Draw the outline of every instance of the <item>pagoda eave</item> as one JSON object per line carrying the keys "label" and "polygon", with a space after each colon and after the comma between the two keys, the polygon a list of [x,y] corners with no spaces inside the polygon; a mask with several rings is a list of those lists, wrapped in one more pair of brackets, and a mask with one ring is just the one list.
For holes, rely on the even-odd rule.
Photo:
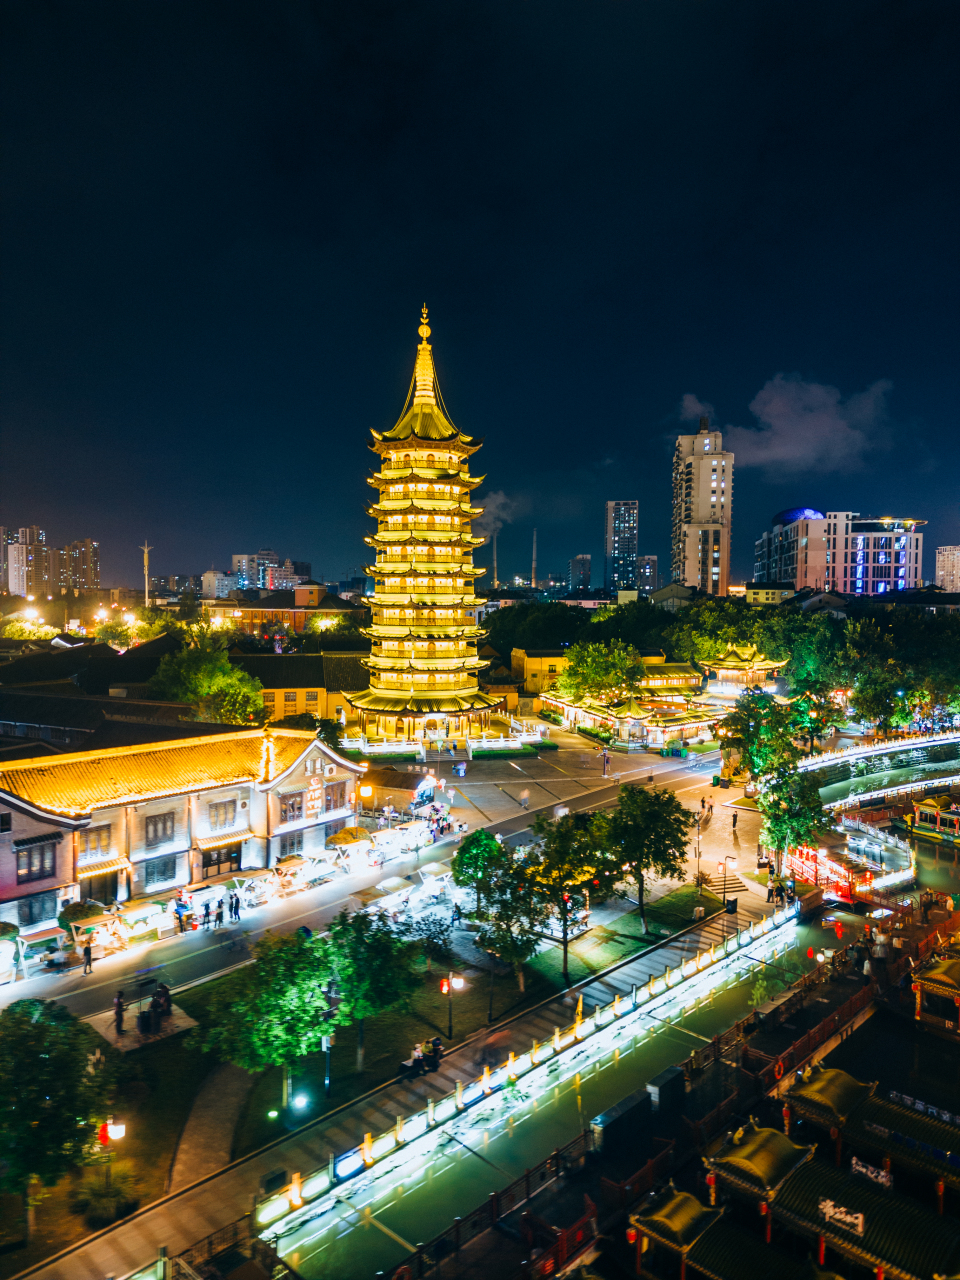
{"label": "pagoda eave", "polygon": [[481,693],[466,696],[454,695],[422,695],[399,692],[397,696],[391,696],[379,691],[370,690],[359,694],[344,695],[350,705],[359,710],[397,716],[422,716],[439,713],[454,714],[475,713],[492,710],[504,704],[504,698]]}

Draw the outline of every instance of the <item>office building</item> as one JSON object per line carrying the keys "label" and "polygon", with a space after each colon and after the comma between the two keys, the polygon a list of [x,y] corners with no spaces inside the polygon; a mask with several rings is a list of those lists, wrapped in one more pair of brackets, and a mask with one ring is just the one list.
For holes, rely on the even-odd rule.
{"label": "office building", "polygon": [[708,418],[701,416],[698,435],[678,436],[673,460],[673,503],[671,572],[672,580],[714,595],[725,595],[729,584],[730,545],[734,454],[723,449],[722,432],[710,430]]}
{"label": "office building", "polygon": [[237,575],[212,569],[202,574],[202,599],[218,599],[227,597],[231,591],[238,587]]}
{"label": "office building", "polygon": [[659,584],[658,577],[658,557],[654,555],[640,555],[637,559],[637,585],[638,591],[641,595],[648,596],[658,589]]}
{"label": "office building", "polygon": [[591,586],[591,555],[578,555],[569,561],[567,579],[567,585],[570,590],[587,589]]}
{"label": "office building", "polygon": [[947,592],[956,593],[960,592],[960,545],[936,548],[935,584]]}
{"label": "office building", "polygon": [[922,534],[916,530],[927,522],[890,517],[862,517],[856,512],[821,512],[810,507],[789,508],[773,517],[772,526],[755,544],[754,583],[793,583],[797,591],[807,588],[859,595],[881,595],[892,591],[913,589],[922,582]]}
{"label": "office building", "polygon": [[605,505],[605,556],[604,587],[613,592],[623,589],[637,589],[637,575],[638,500],[610,500]]}

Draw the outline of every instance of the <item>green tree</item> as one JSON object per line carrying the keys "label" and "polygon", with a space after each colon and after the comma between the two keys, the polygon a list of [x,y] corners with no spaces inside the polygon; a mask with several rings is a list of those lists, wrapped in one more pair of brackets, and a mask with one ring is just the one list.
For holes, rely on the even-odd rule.
{"label": "green tree", "polygon": [[531,959],[543,942],[543,934],[549,923],[552,908],[544,896],[531,891],[525,867],[516,859],[502,859],[492,867],[484,884],[483,907],[477,914],[481,925],[478,935],[479,944],[513,968],[521,993],[525,992],[524,964]]}
{"label": "green tree", "polygon": [[595,837],[591,814],[571,813],[554,820],[541,813],[534,818],[532,828],[537,839],[525,852],[523,864],[528,884],[544,909],[556,916],[561,932],[564,983],[569,985],[568,947],[571,923],[577,914],[589,905],[590,896],[601,900],[617,890],[618,866],[615,860],[601,848]]}
{"label": "green tree", "polygon": [[504,859],[505,853],[501,845],[489,831],[484,828],[478,828],[463,839],[451,863],[454,883],[461,887],[474,887],[476,894],[476,910],[478,914],[481,909],[481,886],[493,867]]}
{"label": "green tree", "polygon": [[452,927],[450,921],[435,914],[431,914],[420,918],[412,924],[411,935],[418,943],[427,964],[427,972],[431,972],[432,963],[449,964],[452,957]]}
{"label": "green tree", "polygon": [[579,698],[586,695],[603,702],[615,702],[641,691],[646,670],[641,656],[633,647],[616,639],[607,643],[599,642],[574,644],[567,652],[567,664],[557,680],[558,692],[568,697]]}
{"label": "green tree", "polygon": [[89,1157],[98,1126],[106,1119],[114,1080],[112,1060],[96,1054],[100,1037],[85,1023],[78,1021],[61,1005],[52,1001],[30,999],[14,1001],[0,1012],[0,1186],[23,1196],[28,1236],[32,1228],[33,1183],[49,1187]]}
{"label": "green tree", "polygon": [[393,1007],[405,1007],[422,980],[413,967],[419,945],[392,928],[385,913],[370,914],[358,912],[351,916],[344,911],[335,918],[330,927],[331,960],[335,976],[335,988],[338,999],[337,1020],[344,1025],[356,1023],[357,1027],[356,1071],[363,1072],[365,1051],[364,1038],[365,1020]]}
{"label": "green tree", "polygon": [[640,912],[645,933],[647,929],[645,911],[645,877],[649,874],[662,878],[678,878],[685,875],[688,833],[695,820],[671,790],[648,790],[633,783],[620,787],[618,805],[610,811],[599,811],[593,819],[597,840],[614,856],[624,879],[633,881],[637,887]]}
{"label": "green tree", "polygon": [[816,843],[821,832],[830,829],[831,820],[824,810],[816,779],[812,774],[797,772],[795,761],[784,760],[763,778],[757,798],[757,806],[764,819],[761,836],[764,843],[774,849],[777,875],[782,873],[783,855],[788,848]]}
{"label": "green tree", "polygon": [[51,639],[58,634],[58,628],[46,625],[42,622],[26,619],[14,619],[6,624],[3,628],[2,635],[7,638],[30,640],[42,640]]}
{"label": "green tree", "polygon": [[268,932],[252,948],[254,963],[238,971],[228,982],[215,985],[205,1027],[193,1034],[203,1051],[213,1051],[222,1059],[252,1073],[273,1066],[283,1067],[283,1105],[288,1103],[290,1069],[297,1059],[320,1049],[322,1037],[330,1032],[337,1018],[328,993],[333,973],[330,949],[326,939],[297,932],[281,935]]}
{"label": "green tree", "polygon": [[488,633],[488,642],[509,667],[512,648],[532,649],[565,647],[583,638],[591,623],[591,612],[578,605],[569,606],[558,602],[518,604],[496,610],[485,622]]}
{"label": "green tree", "polygon": [[195,719],[220,723],[261,726],[269,721],[269,712],[264,708],[261,682],[230,662],[219,637],[214,636],[208,628],[198,627],[191,631],[189,644],[178,653],[165,655],[149,683],[151,695],[161,700],[187,703],[195,709]]}

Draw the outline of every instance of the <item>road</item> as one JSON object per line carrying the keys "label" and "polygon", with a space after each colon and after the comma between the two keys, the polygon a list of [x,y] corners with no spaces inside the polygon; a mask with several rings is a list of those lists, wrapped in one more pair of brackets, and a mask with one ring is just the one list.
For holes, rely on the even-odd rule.
{"label": "road", "polygon": [[[111,1009],[116,990],[123,989],[128,1000],[136,995],[138,975],[166,982],[174,991],[226,972],[249,957],[249,946],[268,930],[290,931],[304,924],[314,929],[323,928],[345,905],[349,895],[373,886],[387,875],[407,876],[424,864],[452,856],[457,841],[450,837],[410,857],[390,863],[389,868],[336,878],[320,886],[269,903],[245,914],[240,927],[248,934],[245,945],[228,949],[218,931],[196,931],[127,950],[94,963],[94,974],[84,976],[78,967],[61,974],[41,974],[0,987],[0,1007],[24,998],[55,999],[77,1016],[84,1017]],[[572,746],[515,764],[504,760],[471,764],[465,789],[496,791],[501,800],[487,807],[510,815],[488,824],[478,814],[470,823],[471,829],[486,824],[492,832],[508,835],[527,829],[537,806],[525,811],[511,793],[513,789],[541,789],[541,809],[548,811],[561,804],[572,810],[592,809],[614,803],[618,784],[605,781],[597,769],[598,756],[574,740]],[[703,790],[717,766],[717,755],[680,761],[651,756],[612,758],[612,767],[625,759],[630,766],[619,774],[623,782],[654,776],[657,784],[674,790],[690,804],[690,794]],[[446,767],[448,785],[462,786]],[[469,818],[459,801],[455,811],[460,819]],[[569,793],[563,796],[546,791],[546,786]],[[559,776],[566,786],[559,788],[553,780]],[[522,780],[514,784],[510,774]]]}

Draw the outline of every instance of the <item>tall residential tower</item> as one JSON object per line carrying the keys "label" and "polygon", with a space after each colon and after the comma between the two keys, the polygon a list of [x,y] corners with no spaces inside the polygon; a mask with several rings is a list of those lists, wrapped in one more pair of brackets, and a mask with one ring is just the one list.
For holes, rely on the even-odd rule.
{"label": "tall residential tower", "polygon": [[673,507],[671,571],[673,580],[714,595],[726,595],[729,583],[730,542],[734,454],[723,450],[722,433],[711,431],[708,418],[701,416],[698,435],[678,436],[673,461]]}
{"label": "tall residential tower", "polygon": [[620,590],[637,588],[637,561],[639,505],[637,500],[610,500],[605,504],[605,559],[604,586],[614,593]]}

